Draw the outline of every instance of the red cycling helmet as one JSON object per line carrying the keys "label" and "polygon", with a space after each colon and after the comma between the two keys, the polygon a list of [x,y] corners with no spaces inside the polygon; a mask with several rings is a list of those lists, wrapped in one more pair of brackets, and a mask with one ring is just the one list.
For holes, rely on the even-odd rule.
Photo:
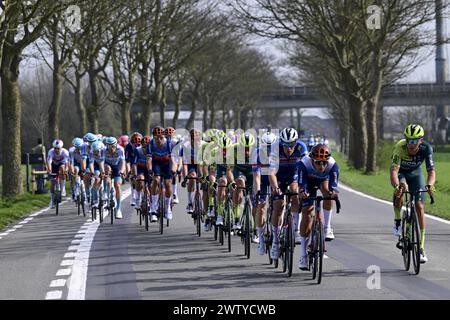
{"label": "red cycling helmet", "polygon": [[140,133],[136,132],[132,134],[131,139],[132,144],[133,144],[137,145],[141,143],[142,137],[142,135]]}
{"label": "red cycling helmet", "polygon": [[170,137],[172,137],[175,131],[176,130],[172,127],[167,127],[164,132],[165,136]]}
{"label": "red cycling helmet", "polygon": [[149,144],[151,139],[151,137],[147,135],[143,137],[142,141],[142,145],[144,146]]}
{"label": "red cycling helmet", "polygon": [[310,155],[311,157],[314,161],[323,160],[327,161],[331,157],[331,153],[329,148],[327,145],[323,144],[318,144],[312,148]]}
{"label": "red cycling helmet", "polygon": [[165,131],[163,130],[165,129],[160,126],[156,126],[158,127],[155,127],[152,131],[153,136],[163,136]]}

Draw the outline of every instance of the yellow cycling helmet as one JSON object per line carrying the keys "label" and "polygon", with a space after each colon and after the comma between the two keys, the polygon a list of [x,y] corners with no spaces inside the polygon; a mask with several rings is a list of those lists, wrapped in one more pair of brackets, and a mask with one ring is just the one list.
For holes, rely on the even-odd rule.
{"label": "yellow cycling helmet", "polygon": [[239,138],[239,145],[243,147],[252,147],[255,143],[255,139],[253,135],[249,133],[243,133]]}
{"label": "yellow cycling helmet", "polygon": [[420,125],[416,124],[410,124],[405,128],[404,133],[405,137],[408,139],[419,139],[423,137],[424,135],[424,130]]}
{"label": "yellow cycling helmet", "polygon": [[218,143],[220,148],[225,149],[229,148],[233,146],[233,142],[232,141],[228,136],[224,136],[224,137],[219,139]]}

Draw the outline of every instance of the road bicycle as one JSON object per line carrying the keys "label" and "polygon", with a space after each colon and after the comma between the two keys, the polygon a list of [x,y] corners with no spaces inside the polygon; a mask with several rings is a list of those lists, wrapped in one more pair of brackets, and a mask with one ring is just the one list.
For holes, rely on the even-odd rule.
{"label": "road bicycle", "polygon": [[241,230],[237,233],[239,233],[241,238],[241,242],[244,246],[244,254],[249,260],[250,256],[251,235],[253,229],[252,225],[251,210],[251,205],[250,195],[246,187],[237,187],[238,190],[242,190],[244,194],[244,208],[243,213],[240,218]]}
{"label": "road bicycle", "polygon": [[[50,173],[49,176],[54,178],[55,182],[54,199],[54,203],[56,211],[56,217],[59,213],[59,205],[62,201],[62,193],[61,178],[61,174],[57,173]],[[62,176],[64,176],[67,174],[63,173]]]}
{"label": "road bicycle", "polygon": [[191,180],[195,180],[195,184],[194,205],[194,210],[192,214],[192,217],[194,221],[194,225],[196,226],[196,232],[199,237],[201,236],[201,231],[203,211],[203,207],[202,196],[200,192],[200,179],[202,178],[196,177],[187,177],[184,179]]}
{"label": "road bicycle", "polygon": [[327,197],[317,196],[315,197],[307,197],[302,199],[302,201],[307,200],[312,200],[314,203],[314,211],[315,213],[313,217],[312,230],[309,239],[309,243],[307,252],[308,266],[308,270],[312,272],[312,278],[313,280],[317,279],[317,283],[320,284],[322,279],[323,261],[324,252],[326,252],[325,243],[324,226],[323,226],[321,210],[321,202],[325,200],[331,200],[336,202],[336,213],[340,213],[341,205],[338,197]]}
{"label": "road bicycle", "polygon": [[280,235],[280,256],[282,263],[282,268],[283,272],[288,271],[287,275],[289,278],[292,274],[294,249],[295,245],[293,225],[293,216],[291,212],[291,208],[292,204],[291,201],[291,197],[298,196],[298,193],[292,193],[288,192],[283,194],[286,204],[284,209],[283,220]]}
{"label": "road bicycle", "polygon": [[[411,255],[413,259],[414,274],[418,275],[420,271],[420,249],[421,237],[418,216],[415,206],[415,198],[420,193],[428,193],[428,190],[418,190],[415,192],[411,192],[404,190],[406,191],[402,191],[405,201],[404,209],[402,207],[402,213],[401,228],[402,232],[398,240],[397,247],[401,250],[406,271],[410,270]],[[434,197],[430,195],[431,202],[429,203],[434,204]]]}

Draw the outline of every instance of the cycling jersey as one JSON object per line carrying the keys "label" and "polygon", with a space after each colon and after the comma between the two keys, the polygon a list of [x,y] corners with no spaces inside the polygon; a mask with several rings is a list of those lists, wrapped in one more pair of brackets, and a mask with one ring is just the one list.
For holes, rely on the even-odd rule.
{"label": "cycling jersey", "polygon": [[434,164],[432,156],[433,150],[430,144],[424,141],[420,144],[418,152],[413,157],[408,154],[406,139],[402,139],[395,145],[392,158],[392,166],[400,166],[400,171],[412,171],[420,167],[425,160],[427,171],[434,170]]}
{"label": "cycling jersey", "polygon": [[47,158],[47,163],[50,164],[59,165],[66,164],[70,162],[70,158],[68,150],[64,148],[61,148],[61,150],[59,154],[55,154],[57,153],[53,150],[55,149],[53,147],[49,152]]}
{"label": "cycling jersey", "polygon": [[161,176],[165,179],[172,179],[173,177],[171,170],[171,161],[173,144],[169,139],[165,139],[163,143],[162,147],[158,147],[154,139],[152,139],[147,147],[147,151],[148,155],[152,158],[152,169],[156,176]]}
{"label": "cycling jersey", "polygon": [[81,160],[82,162],[82,156],[81,149],[82,148],[78,149],[74,147],[72,147],[69,149],[69,153],[70,163],[75,166],[80,168]]}
{"label": "cycling jersey", "polygon": [[[430,144],[424,141],[420,144],[418,152],[413,157],[408,154],[406,139],[402,139],[395,145],[392,158],[393,162],[391,168],[397,167],[399,166],[398,178],[401,183],[406,183],[412,192],[425,189],[425,179],[421,169],[421,165],[425,160],[427,171],[431,171],[435,168],[432,156],[433,150]],[[426,198],[426,193],[418,193],[416,196],[416,202],[424,202]]]}
{"label": "cycling jersey", "polygon": [[[323,181],[329,181],[329,190],[332,191],[336,189],[338,185],[339,172],[339,168],[336,160],[332,157],[328,160],[328,164],[324,171],[322,172],[317,171],[314,167],[313,160],[309,157],[304,157],[300,163],[299,168],[299,182],[300,190],[304,190],[308,192],[311,197],[315,197],[317,189],[315,187],[319,188]],[[314,204],[312,200],[304,200],[302,203],[302,207],[308,207]]]}
{"label": "cycling jersey", "polygon": [[117,166],[119,165],[121,161],[125,161],[125,157],[124,150],[121,146],[117,145],[115,152],[112,152],[106,148],[104,156],[105,156],[105,163],[111,166]]}
{"label": "cycling jersey", "polygon": [[135,145],[130,142],[124,147],[125,160],[127,163],[131,163],[135,156],[136,148],[140,145]]}
{"label": "cycling jersey", "polygon": [[148,171],[146,166],[147,164],[147,160],[150,156],[151,155],[147,154],[146,148],[138,147],[137,147],[135,151],[135,156],[133,160],[132,159],[132,164],[137,166],[137,174],[147,176]]}
{"label": "cycling jersey", "polygon": [[292,154],[289,156],[284,153],[283,147],[281,142],[278,144],[278,149],[274,148],[271,152],[269,159],[270,169],[275,170],[278,180],[292,179],[297,181],[298,173],[298,166],[301,160],[307,153],[307,148],[305,144],[301,141],[297,141],[297,143]]}

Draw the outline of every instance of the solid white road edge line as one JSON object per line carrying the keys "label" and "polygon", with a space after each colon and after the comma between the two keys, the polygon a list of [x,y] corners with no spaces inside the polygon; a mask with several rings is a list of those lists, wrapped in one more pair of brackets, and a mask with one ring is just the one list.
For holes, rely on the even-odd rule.
{"label": "solid white road edge line", "polygon": [[[68,289],[68,293],[67,300],[84,300],[85,296],[87,276],[88,267],[90,251],[95,235],[99,226],[98,220],[90,223],[83,238],[81,240],[77,250],[72,268],[72,274],[69,278],[67,283]],[[122,202],[131,194],[131,189],[128,189],[122,192]]]}
{"label": "solid white road edge line", "polygon": [[[392,206],[392,202],[380,199],[374,197],[355,190],[341,183],[340,184],[340,188],[360,196],[385,204]],[[433,215],[425,214],[426,217],[433,220],[446,224],[450,225],[450,221],[434,216]]]}

